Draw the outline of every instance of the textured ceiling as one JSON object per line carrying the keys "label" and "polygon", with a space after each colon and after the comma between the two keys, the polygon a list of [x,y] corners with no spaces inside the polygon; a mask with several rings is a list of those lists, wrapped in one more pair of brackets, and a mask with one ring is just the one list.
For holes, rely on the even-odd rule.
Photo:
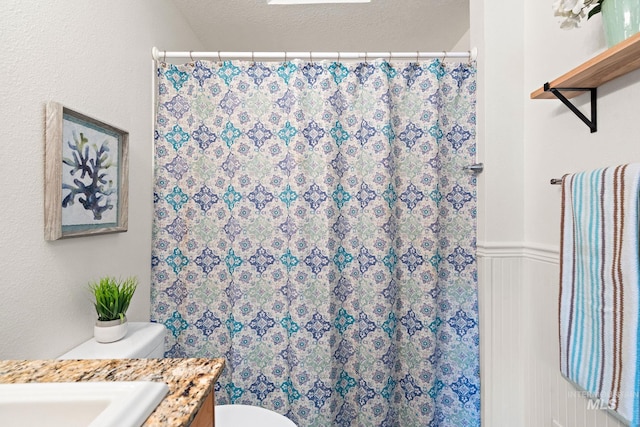
{"label": "textured ceiling", "polygon": [[[370,3],[350,4],[274,5],[267,5],[267,0],[173,0],[207,50],[212,51],[386,51],[439,51],[452,49],[469,28],[469,0],[374,0]],[[183,46],[181,50],[195,50],[189,46]]]}

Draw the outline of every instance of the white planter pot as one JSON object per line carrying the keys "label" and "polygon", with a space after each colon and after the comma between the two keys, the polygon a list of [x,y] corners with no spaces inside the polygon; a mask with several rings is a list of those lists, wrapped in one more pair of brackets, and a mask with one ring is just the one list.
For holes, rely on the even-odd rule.
{"label": "white planter pot", "polygon": [[110,321],[96,321],[94,328],[94,337],[97,342],[102,343],[108,343],[117,341],[123,338],[127,334],[128,323],[126,317],[122,320],[119,319]]}

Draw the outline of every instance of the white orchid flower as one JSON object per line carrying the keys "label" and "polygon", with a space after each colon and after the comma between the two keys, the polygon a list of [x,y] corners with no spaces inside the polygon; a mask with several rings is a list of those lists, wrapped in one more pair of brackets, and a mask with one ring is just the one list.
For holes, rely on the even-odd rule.
{"label": "white orchid flower", "polygon": [[572,10],[573,15],[577,15],[581,14],[582,11],[585,6],[585,2],[582,0],[577,0]]}
{"label": "white orchid flower", "polygon": [[604,0],[555,0],[553,4],[554,16],[561,18],[560,27],[563,29],[568,29],[580,27],[580,22],[587,16],[587,12],[594,6],[602,2]]}

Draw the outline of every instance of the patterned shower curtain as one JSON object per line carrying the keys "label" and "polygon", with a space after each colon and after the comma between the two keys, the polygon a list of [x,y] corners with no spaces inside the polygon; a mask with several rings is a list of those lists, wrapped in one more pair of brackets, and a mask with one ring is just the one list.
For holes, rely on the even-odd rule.
{"label": "patterned shower curtain", "polygon": [[216,402],[259,405],[288,416],[300,426],[440,426],[465,427],[480,426],[479,345],[476,255],[476,177],[464,169],[475,159],[475,69],[473,64],[432,62],[377,62],[356,63],[287,61],[282,63],[198,62],[181,65],[160,64],[158,68],[152,268],[152,320],[168,327],[168,357],[224,357],[228,363],[216,387]]}

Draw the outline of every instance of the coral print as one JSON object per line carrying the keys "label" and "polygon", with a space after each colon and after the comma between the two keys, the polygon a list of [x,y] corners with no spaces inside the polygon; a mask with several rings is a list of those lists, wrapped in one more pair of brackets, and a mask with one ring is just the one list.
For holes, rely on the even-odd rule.
{"label": "coral print", "polygon": [[118,139],[114,136],[97,130],[69,116],[65,116],[63,139],[62,207],[63,211],[63,225],[115,223],[117,219],[118,158]]}

